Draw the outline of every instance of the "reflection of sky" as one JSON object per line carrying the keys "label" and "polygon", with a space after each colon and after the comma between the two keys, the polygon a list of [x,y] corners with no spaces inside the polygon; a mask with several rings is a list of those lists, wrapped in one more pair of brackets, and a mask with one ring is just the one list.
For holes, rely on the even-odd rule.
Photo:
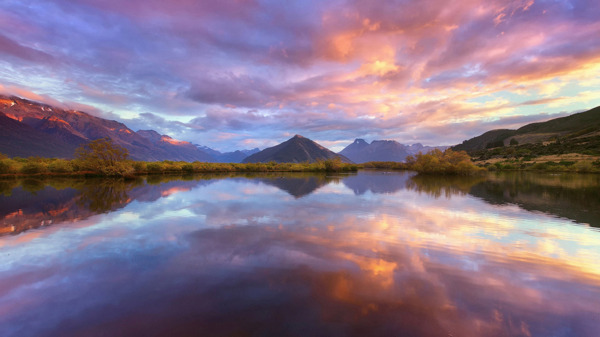
{"label": "reflection of sky", "polygon": [[[383,194],[369,192],[357,195],[343,183],[331,183],[299,199],[271,185],[245,179],[228,179],[170,194],[150,202],[133,201],[123,209],[71,223],[0,238],[0,335],[88,334],[101,327],[111,335],[197,331],[225,335],[257,330],[264,334],[388,335],[393,334],[475,336],[523,335],[594,336],[600,327],[592,318],[598,317],[600,296],[600,232],[583,225],[510,206],[491,205],[470,196],[457,195],[438,199],[405,188]],[[403,175],[390,175],[389,186]]]}

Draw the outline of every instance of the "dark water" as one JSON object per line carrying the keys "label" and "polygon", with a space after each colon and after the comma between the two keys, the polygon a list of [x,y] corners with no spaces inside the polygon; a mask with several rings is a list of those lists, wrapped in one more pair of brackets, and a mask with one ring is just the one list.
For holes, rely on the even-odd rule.
{"label": "dark water", "polygon": [[79,179],[0,181],[0,336],[530,336],[600,336],[600,175],[499,174],[481,178],[420,177],[413,174],[363,171],[354,176],[290,175],[155,177],[133,181]]}

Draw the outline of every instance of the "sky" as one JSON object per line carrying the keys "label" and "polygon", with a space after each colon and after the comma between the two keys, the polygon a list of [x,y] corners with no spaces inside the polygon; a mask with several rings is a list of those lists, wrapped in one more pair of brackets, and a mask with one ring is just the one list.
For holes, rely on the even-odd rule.
{"label": "sky", "polygon": [[521,0],[401,0],[379,1],[362,0],[298,1],[226,0],[217,1],[179,0],[1,0],[0,5],[0,92],[87,112],[100,117],[118,120],[133,129],[153,129],[173,137],[224,151],[273,146],[299,133],[337,152],[357,138],[370,140],[391,139],[405,144],[454,145],[491,129],[510,128],[586,110],[600,104],[600,0]]}

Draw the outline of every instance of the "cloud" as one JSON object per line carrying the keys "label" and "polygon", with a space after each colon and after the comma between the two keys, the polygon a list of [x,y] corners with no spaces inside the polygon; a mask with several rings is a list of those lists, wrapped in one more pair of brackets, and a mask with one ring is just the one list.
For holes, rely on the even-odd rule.
{"label": "cloud", "polygon": [[15,57],[21,61],[25,61],[33,63],[52,63],[54,59],[52,56],[42,51],[22,45],[13,40],[8,38],[0,33],[0,54],[7,56]]}
{"label": "cloud", "polygon": [[[266,145],[289,134],[299,133],[333,143],[358,137],[389,137],[400,141],[418,139],[428,144],[460,142],[450,130],[459,122],[472,126],[472,137],[492,119],[580,110],[600,104],[600,100],[581,93],[599,91],[600,25],[593,14],[600,11],[597,1],[534,1],[470,0],[450,4],[440,0],[410,1],[371,1],[361,0],[276,2],[247,0],[214,2],[139,0],[126,1],[56,0],[39,3],[12,2],[0,6],[0,56],[1,83],[63,102],[77,102],[146,128],[172,130],[174,137],[200,143],[218,142],[217,146],[233,146],[215,135],[235,133]],[[148,113],[161,118],[158,125],[141,115]]]}

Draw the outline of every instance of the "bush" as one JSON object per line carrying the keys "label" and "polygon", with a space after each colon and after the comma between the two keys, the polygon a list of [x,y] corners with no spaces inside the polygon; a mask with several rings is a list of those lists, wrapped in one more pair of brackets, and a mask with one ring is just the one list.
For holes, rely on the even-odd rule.
{"label": "bush", "polygon": [[0,174],[8,174],[15,173],[17,172],[16,163],[10,159],[1,159],[0,162]]}
{"label": "bush", "polygon": [[46,166],[42,163],[35,161],[28,161],[28,162],[24,164],[21,168],[20,172],[24,174],[37,174],[41,173],[46,172]]}
{"label": "bush", "polygon": [[187,164],[185,164],[181,167],[182,171],[189,173],[193,172],[195,169],[193,164],[189,163]]}
{"label": "bush", "polygon": [[146,172],[147,168],[146,162],[136,161],[134,162],[133,162],[132,166],[135,172],[138,173]]}
{"label": "bush", "polygon": [[134,167],[125,162],[117,162],[112,165],[107,166],[101,169],[100,173],[107,176],[133,177],[135,173]]}
{"label": "bush", "polygon": [[164,171],[164,169],[162,163],[158,162],[150,162],[146,164],[148,172],[153,173],[159,173]]}
{"label": "bush", "polygon": [[53,161],[48,165],[48,170],[53,173],[69,173],[73,172],[73,168],[70,161],[65,160],[61,159],[57,159]]}
{"label": "bush", "polygon": [[483,170],[473,164],[468,154],[464,151],[455,151],[448,149],[443,152],[438,149],[434,149],[426,154],[419,153],[415,157],[411,156],[406,157],[406,165],[408,169],[416,171],[420,173],[445,174],[449,174],[466,175]]}
{"label": "bush", "polygon": [[573,168],[578,172],[592,172],[596,170],[592,162],[590,161],[579,161],[573,165]]}

